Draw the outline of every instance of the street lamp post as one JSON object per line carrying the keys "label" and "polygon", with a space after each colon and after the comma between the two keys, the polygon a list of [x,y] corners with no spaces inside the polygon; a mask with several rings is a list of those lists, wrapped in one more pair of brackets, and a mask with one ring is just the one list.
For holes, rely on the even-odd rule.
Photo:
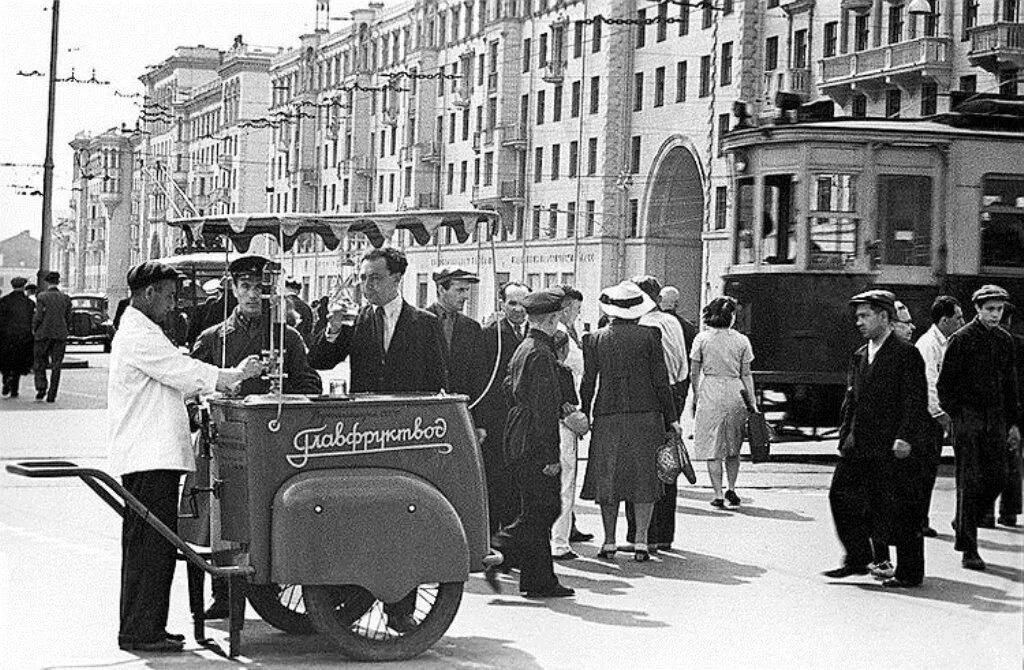
{"label": "street lamp post", "polygon": [[52,225],[53,169],[53,152],[57,58],[58,54],[58,33],[60,0],[53,0],[51,24],[51,46],[48,91],[48,108],[46,146],[43,167],[43,197],[40,252],[39,279],[42,280],[42,275],[50,270],[50,257],[53,232]]}

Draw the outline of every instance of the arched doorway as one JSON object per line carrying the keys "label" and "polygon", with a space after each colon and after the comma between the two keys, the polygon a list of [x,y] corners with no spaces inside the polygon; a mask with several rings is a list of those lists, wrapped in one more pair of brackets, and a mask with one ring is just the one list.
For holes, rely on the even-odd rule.
{"label": "arched doorway", "polygon": [[660,255],[661,259],[648,257],[649,267],[662,266],[660,275],[664,284],[676,286],[681,294],[679,311],[696,324],[700,313],[703,278],[703,242],[701,238],[705,214],[705,195],[702,175],[695,146],[684,136],[673,136],[664,142],[653,163],[646,193],[646,216],[649,253]]}

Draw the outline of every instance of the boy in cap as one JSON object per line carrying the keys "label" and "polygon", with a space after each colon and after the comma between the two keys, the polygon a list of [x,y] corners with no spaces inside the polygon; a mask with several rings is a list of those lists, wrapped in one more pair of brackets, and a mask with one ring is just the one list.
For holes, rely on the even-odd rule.
{"label": "boy in cap", "polygon": [[999,326],[1009,295],[1002,287],[985,284],[971,296],[977,314],[973,320],[950,337],[937,384],[939,405],[952,419],[953,442],[956,461],[957,509],[954,525],[956,534],[955,549],[963,553],[962,566],[972,570],[984,570],[987,566],[978,553],[977,530],[979,523],[992,507],[1007,478],[1007,450],[1020,449],[1020,407],[1014,361],[1014,346],[1011,336]]}
{"label": "boy in cap", "polygon": [[573,589],[561,585],[554,572],[549,540],[552,526],[560,512],[560,447],[559,424],[562,414],[562,399],[558,366],[554,351],[554,336],[557,330],[564,294],[560,289],[546,289],[527,295],[523,301],[531,327],[512,357],[505,385],[513,400],[504,435],[505,456],[520,490],[520,512],[518,517],[498,538],[498,545],[510,563],[520,566],[520,591],[530,598],[566,597],[574,595]]}
{"label": "boy in cap", "polygon": [[[108,384],[108,444],[112,472],[121,475],[123,486],[174,532],[177,528],[178,488],[181,475],[196,468],[184,398],[201,393],[230,390],[241,381],[258,375],[262,367],[255,356],[246,357],[235,368],[223,369],[183,356],[159,327],[168,311],[175,305],[179,273],[167,264],[148,260],[129,271],[127,280],[132,297],[112,346]],[[171,586],[175,568],[175,548],[139,515],[128,510],[123,518],[119,645],[124,650],[148,652],[179,652],[183,646],[183,637],[166,632]]]}
{"label": "boy in cap", "polygon": [[[71,302],[69,297],[59,290],[60,274],[54,270],[45,275],[44,280],[47,288],[38,294],[33,320],[35,389],[37,402],[45,398],[48,403],[55,402],[61,377],[61,369],[71,322]],[[47,368],[51,368],[51,375],[48,383],[47,376]]]}

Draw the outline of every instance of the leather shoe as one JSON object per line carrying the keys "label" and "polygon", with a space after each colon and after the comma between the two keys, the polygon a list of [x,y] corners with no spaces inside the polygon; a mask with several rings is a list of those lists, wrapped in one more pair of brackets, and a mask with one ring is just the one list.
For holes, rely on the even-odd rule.
{"label": "leather shoe", "polygon": [[211,606],[204,612],[204,619],[210,620],[221,619],[227,619],[230,615],[230,611],[228,603],[226,602],[214,600]]}
{"label": "leather shoe", "polygon": [[980,528],[991,529],[995,527],[995,520],[994,516],[985,516],[978,522],[977,527]]}
{"label": "leather shoe", "polygon": [[882,582],[882,586],[886,588],[912,588],[920,586],[920,582],[914,583],[899,579],[895,577],[886,579]]}
{"label": "leather shoe", "polygon": [[388,627],[399,633],[407,634],[416,629],[419,625],[411,614],[403,615],[388,615]]}
{"label": "leather shoe", "polygon": [[36,401],[41,401],[45,398],[46,394],[46,391],[41,391],[36,393],[35,398]]}
{"label": "leather shoe", "polygon": [[144,652],[157,653],[177,653],[183,651],[184,646],[183,642],[178,641],[165,638],[166,639],[148,642],[131,642],[119,643],[119,649],[126,651]]}
{"label": "leather shoe", "polygon": [[962,560],[962,567],[971,570],[982,571],[986,569],[986,564],[980,556],[976,555],[965,555]]}
{"label": "leather shoe", "polygon": [[557,598],[574,596],[575,592],[572,588],[566,587],[560,584],[547,589],[531,591],[526,591],[523,597],[530,598]]}
{"label": "leather shoe", "polygon": [[929,526],[924,526],[921,531],[923,537],[933,538],[938,536],[937,531],[933,528]]}
{"label": "leather shoe", "polygon": [[569,538],[570,542],[589,542],[594,538],[594,534],[590,533],[584,533],[573,527]]}
{"label": "leather shoe", "polygon": [[865,575],[869,573],[869,569],[865,566],[856,566],[844,565],[834,569],[825,571],[822,574],[827,577],[835,579],[839,579],[855,575]]}
{"label": "leather shoe", "polygon": [[998,517],[998,524],[1003,526],[1012,527],[1018,527],[1017,516],[1015,515],[1003,515]]}
{"label": "leather shoe", "polygon": [[165,638],[170,640],[179,642],[184,643],[185,639],[185,636],[181,634],[177,634],[164,631]]}
{"label": "leather shoe", "polygon": [[553,554],[551,559],[558,561],[565,561],[575,559],[579,557],[577,553],[571,550],[558,554]]}

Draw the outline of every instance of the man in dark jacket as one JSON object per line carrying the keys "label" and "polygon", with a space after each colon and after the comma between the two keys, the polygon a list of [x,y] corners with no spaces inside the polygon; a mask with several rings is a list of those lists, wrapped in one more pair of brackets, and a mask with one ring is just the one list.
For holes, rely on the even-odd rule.
{"label": "man in dark jacket", "polygon": [[468,395],[471,403],[477,399],[488,379],[489,369],[484,369],[482,330],[478,323],[461,312],[469,298],[473,285],[479,283],[479,277],[474,273],[456,266],[443,266],[431,274],[437,289],[437,301],[425,309],[438,317],[444,339],[443,347],[449,379],[448,391]]}
{"label": "man in dark jacket", "polygon": [[519,512],[519,496],[513,476],[505,461],[502,444],[505,426],[510,406],[502,388],[502,382],[508,372],[508,365],[514,352],[524,338],[528,327],[523,301],[530,292],[529,287],[517,282],[511,282],[501,287],[499,297],[500,318],[483,329],[483,368],[488,378],[485,382],[485,392],[478,405],[474,415],[478,426],[487,432],[481,447],[488,489],[490,528],[492,533],[515,520]]}
{"label": "man in dark jacket", "polygon": [[33,341],[32,326],[35,304],[26,296],[24,288],[28,279],[21,277],[16,277],[11,280],[12,292],[0,299],[0,373],[2,373],[2,396],[15,398],[19,396],[20,377],[31,372],[33,361]]}
{"label": "man in dark jacket", "polygon": [[[45,399],[50,403],[55,402],[60,382],[62,364],[71,322],[71,302],[69,297],[59,290],[60,276],[59,272],[51,271],[45,277],[46,289],[38,293],[36,308],[33,318],[35,384],[37,401]],[[52,370],[49,382],[47,380],[47,367]]]}
{"label": "man in dark jacket", "polygon": [[977,317],[950,337],[937,384],[939,405],[952,419],[953,444],[956,461],[957,501],[955,549],[963,553],[962,566],[972,570],[984,570],[987,566],[978,553],[977,529],[980,521],[991,509],[1005,482],[1007,475],[1007,449],[1020,449],[1020,411],[1014,361],[1014,345],[1011,336],[999,326],[1009,295],[1002,287],[986,285],[976,291],[972,297]]}
{"label": "man in dark jacket", "polygon": [[841,578],[856,574],[866,574],[872,557],[871,540],[895,545],[897,552],[896,574],[882,583],[887,587],[912,587],[920,585],[924,576],[924,554],[920,523],[919,464],[911,457],[914,450],[921,451],[925,439],[923,422],[927,414],[927,387],[923,358],[914,346],[893,335],[892,325],[895,315],[895,296],[888,291],[872,290],[853,297],[850,304],[855,305],[857,327],[868,343],[856,350],[849,365],[847,393],[843,405],[839,440],[840,458],[833,476],[829,497],[837,533],[846,553],[843,566],[823,573],[828,577]]}
{"label": "man in dark jacket", "polygon": [[294,278],[289,278],[285,281],[286,293],[286,299],[290,308],[298,318],[296,323],[292,324],[302,337],[303,341],[308,345],[312,343],[312,335],[314,324],[314,316],[311,308],[307,303],[303,301],[299,294],[302,289],[302,283]]}
{"label": "man in dark jacket", "polygon": [[560,512],[560,449],[559,422],[561,418],[562,398],[553,338],[557,329],[564,293],[559,289],[546,289],[525,296],[523,304],[529,316],[531,329],[512,357],[506,382],[512,398],[504,439],[505,457],[513,472],[520,491],[520,512],[515,522],[499,535],[496,544],[510,562],[520,567],[520,590],[527,597],[543,598],[573,596],[573,589],[562,586],[554,573],[549,541],[552,526]]}

